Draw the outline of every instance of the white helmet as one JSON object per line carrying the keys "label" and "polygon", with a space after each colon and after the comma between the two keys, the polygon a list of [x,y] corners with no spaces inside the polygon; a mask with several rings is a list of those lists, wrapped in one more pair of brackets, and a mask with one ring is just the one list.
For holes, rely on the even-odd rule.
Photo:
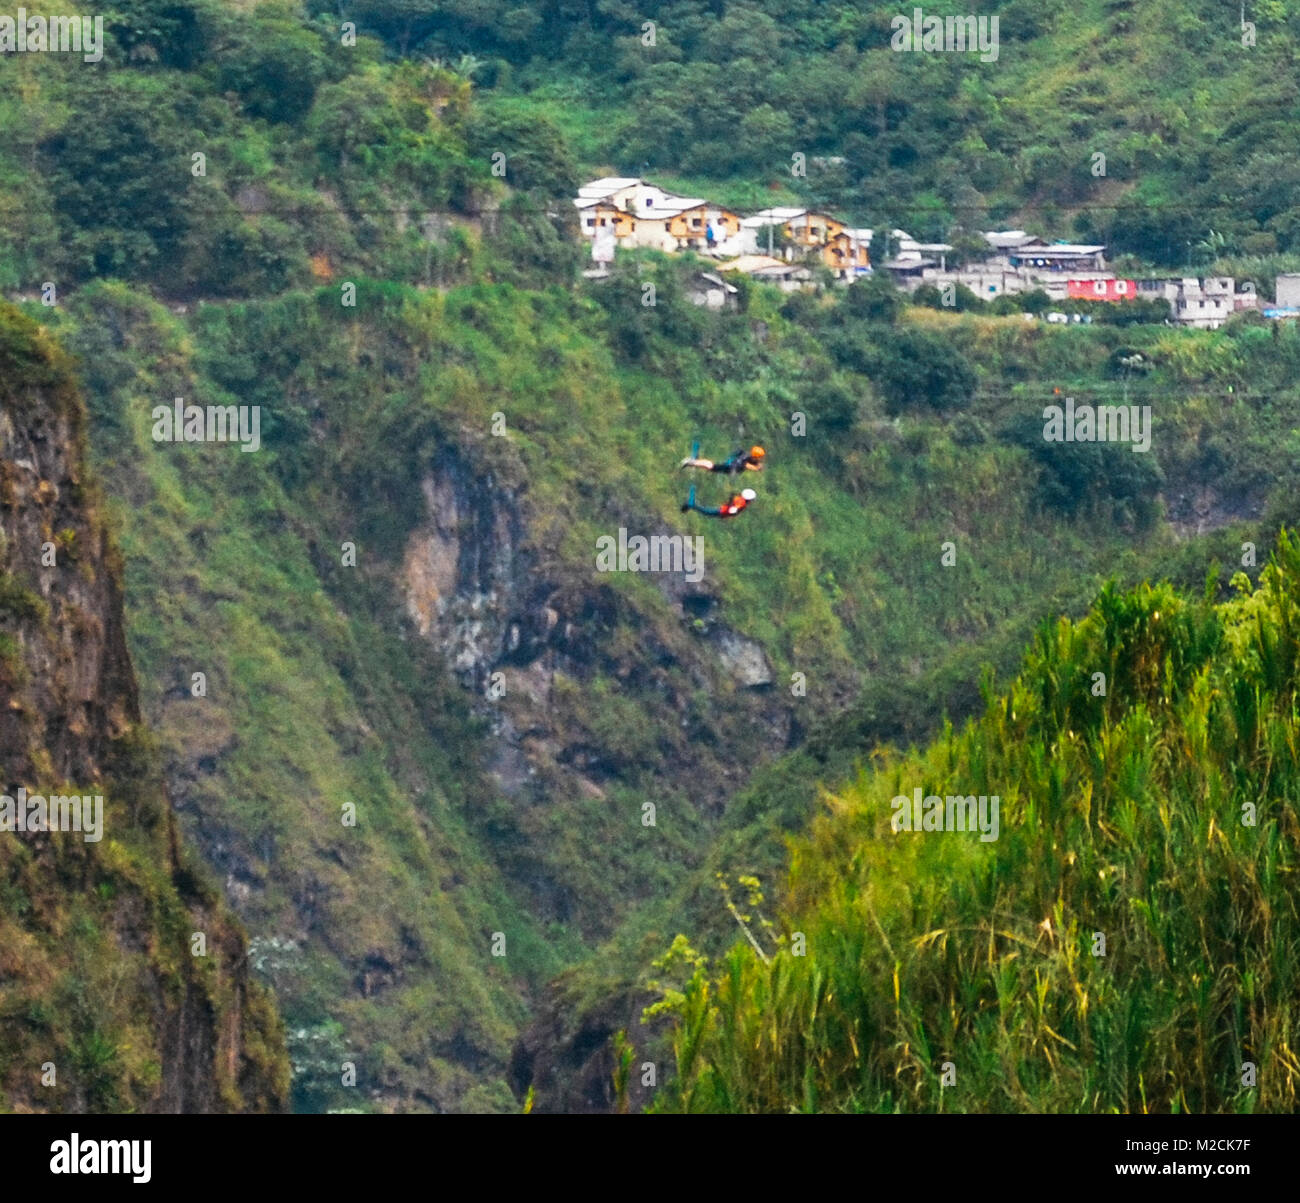
{"label": "white helmet", "polygon": [[751,502],[756,499],[756,494],[754,490],[748,488],[743,490],[741,496],[747,501]]}

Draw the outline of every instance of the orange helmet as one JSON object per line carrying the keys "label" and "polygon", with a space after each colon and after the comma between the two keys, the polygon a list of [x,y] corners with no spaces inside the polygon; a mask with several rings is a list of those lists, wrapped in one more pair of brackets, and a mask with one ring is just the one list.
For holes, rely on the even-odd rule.
{"label": "orange helmet", "polygon": [[760,446],[756,445],[751,448],[750,456],[755,459],[760,459],[764,457],[765,453],[764,449]]}

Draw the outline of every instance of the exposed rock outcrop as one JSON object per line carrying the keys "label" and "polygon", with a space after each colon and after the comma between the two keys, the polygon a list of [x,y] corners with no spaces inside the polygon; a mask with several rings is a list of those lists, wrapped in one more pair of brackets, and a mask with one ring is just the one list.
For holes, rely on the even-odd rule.
{"label": "exposed rock outcrop", "polygon": [[0,792],[16,802],[20,792],[102,797],[100,839],[76,831],[20,830],[14,809],[0,835],[0,1109],[23,1111],[119,1111],[203,1112],[283,1109],[289,1073],[279,1022],[266,992],[249,978],[245,937],[212,888],[195,874],[183,856],[148,735],[141,729],[137,688],[124,636],[120,566],[84,475],[81,402],[67,361],[35,323],[0,305]]}
{"label": "exposed rock outcrop", "polygon": [[[607,781],[658,773],[692,780],[697,806],[717,808],[744,779],[744,767],[715,761],[716,733],[702,739],[691,696],[700,686],[732,702],[710,721],[763,730],[765,752],[778,750],[789,737],[791,715],[780,699],[760,696],[774,675],[762,646],[719,623],[720,600],[681,573],[659,575],[655,582],[672,609],[664,616],[634,605],[593,570],[564,563],[558,554],[533,547],[525,498],[476,470],[467,453],[450,445],[441,450],[422,482],[426,518],[408,537],[401,582],[407,613],[419,634],[431,642],[465,687],[481,699],[477,707],[492,723],[497,783],[511,797],[537,785],[538,775],[588,797],[602,797]],[[658,764],[635,763],[627,746],[605,746],[581,702],[597,679],[615,683],[619,694],[646,710],[649,725],[683,732],[671,762],[666,755]],[[556,686],[567,691],[568,711],[561,715]]]}
{"label": "exposed rock outcrop", "polygon": [[[447,445],[437,454],[422,481],[425,517],[407,538],[400,583],[409,620],[472,694],[491,731],[490,772],[510,803],[493,831],[495,846],[525,849],[505,870],[528,891],[537,913],[597,940],[612,931],[625,904],[646,887],[625,876],[632,864],[614,860],[614,843],[640,824],[640,814],[618,813],[628,794],[667,807],[694,807],[691,824],[711,824],[759,761],[780,752],[792,738],[793,712],[786,695],[771,688],[775,673],[762,646],[724,623],[725,600],[710,583],[667,571],[651,577],[661,601],[595,571],[595,560],[577,564],[534,532],[547,529],[530,514],[526,489],[508,487],[476,468],[469,450]],[[532,1086],[539,1110],[598,1111],[612,1107],[610,1036],[621,1027],[635,1030],[644,999],[631,997],[589,1011],[553,990],[536,1000],[535,1021],[519,1036],[511,1065],[511,1086],[521,1098]],[[605,828],[585,830],[606,876],[617,882],[605,910],[575,897],[546,857],[557,840],[537,837],[552,814],[582,814],[576,798],[601,806]],[[610,526],[646,529],[647,521],[611,508]],[[632,1082],[630,1104],[641,1106],[644,1092]]]}

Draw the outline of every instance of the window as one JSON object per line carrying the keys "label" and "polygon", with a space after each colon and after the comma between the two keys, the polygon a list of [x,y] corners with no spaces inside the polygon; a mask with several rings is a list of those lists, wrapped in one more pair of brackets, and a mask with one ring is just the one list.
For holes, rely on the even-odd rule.
{"label": "window", "polygon": [[587,223],[588,227],[594,227],[596,223],[595,218],[588,218]]}

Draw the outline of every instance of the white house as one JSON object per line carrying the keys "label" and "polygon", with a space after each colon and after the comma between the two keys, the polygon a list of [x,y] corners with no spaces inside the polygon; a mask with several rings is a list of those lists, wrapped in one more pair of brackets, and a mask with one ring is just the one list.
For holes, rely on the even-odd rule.
{"label": "white house", "polygon": [[1295,308],[1300,307],[1300,273],[1281,273],[1276,278],[1276,306],[1287,308]]}
{"label": "white house", "polygon": [[800,265],[764,255],[750,254],[742,256],[731,262],[720,265],[720,272],[738,271],[760,281],[775,284],[780,290],[788,292],[797,291],[811,283],[812,274],[809,269]]}
{"label": "white house", "polygon": [[724,254],[722,246],[728,246],[731,254],[740,253],[735,240],[742,227],[739,215],[702,197],[685,197],[636,177],[605,177],[583,185],[574,201],[582,235],[596,241],[604,231],[613,229],[618,245],[631,248],[650,248],[669,253],[690,249],[707,254]]}
{"label": "white house", "polygon": [[[768,248],[766,232],[769,228],[784,230],[787,224],[806,215],[807,209],[796,207],[770,207],[741,220],[741,228],[734,246],[728,246],[728,250],[741,255],[767,254]],[[774,256],[779,249],[773,244],[772,251]]]}
{"label": "white house", "polygon": [[1257,299],[1253,291],[1236,293],[1234,277],[1182,277],[1178,278],[1146,279],[1137,282],[1137,292],[1140,299],[1164,299],[1170,306],[1172,320],[1181,325],[1202,329],[1217,329],[1238,309],[1256,307]]}
{"label": "white house", "polygon": [[736,308],[738,288],[715,273],[702,271],[695,274],[687,285],[687,293],[694,304],[706,306],[711,309]]}

